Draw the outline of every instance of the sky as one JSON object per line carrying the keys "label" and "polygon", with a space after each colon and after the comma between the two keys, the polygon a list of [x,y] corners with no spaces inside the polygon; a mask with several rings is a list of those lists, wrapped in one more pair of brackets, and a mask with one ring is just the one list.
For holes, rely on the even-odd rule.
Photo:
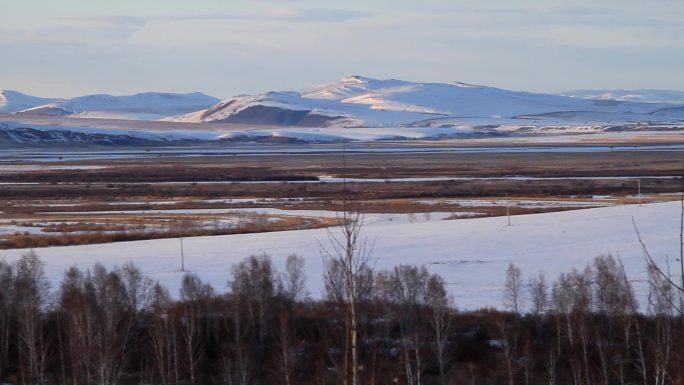
{"label": "sky", "polygon": [[0,89],[10,89],[41,96],[64,97],[95,93],[126,94],[147,91],[182,92],[199,91],[222,98],[238,94],[280,90],[298,90],[351,75],[429,82],[463,82],[519,90],[546,92],[589,89],[684,89],[684,1],[678,0],[372,0],[60,0],[0,0]]}

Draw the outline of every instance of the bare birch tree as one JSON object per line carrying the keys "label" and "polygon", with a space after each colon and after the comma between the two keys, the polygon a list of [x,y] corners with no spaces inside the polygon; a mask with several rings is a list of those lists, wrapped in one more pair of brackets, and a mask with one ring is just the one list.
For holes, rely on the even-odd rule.
{"label": "bare birch tree", "polygon": [[502,316],[496,320],[496,325],[501,337],[501,348],[502,348],[508,381],[508,385],[515,385],[516,371],[518,370],[516,357],[516,353],[518,346],[519,335],[518,330],[518,323],[517,318],[511,321]]}
{"label": "bare birch tree", "polygon": [[12,322],[14,314],[13,302],[14,300],[14,274],[12,266],[4,261],[0,261],[0,379],[5,375],[4,370],[9,358],[11,340]]}
{"label": "bare birch tree", "polygon": [[195,275],[187,272],[183,279],[180,291],[181,300],[183,301],[182,308],[182,325],[180,328],[180,334],[184,342],[185,360],[191,384],[195,385],[197,381],[197,367],[203,355],[203,346],[204,342],[202,330],[202,320],[206,313],[206,303],[214,294],[213,288]]}
{"label": "bare birch tree", "polygon": [[309,295],[306,288],[306,274],[304,268],[305,262],[303,258],[295,254],[287,256],[286,263],[285,272],[280,275],[280,282],[282,286],[282,293],[289,302],[293,304],[300,301]]}
{"label": "bare birch tree", "polygon": [[47,362],[48,342],[44,332],[45,312],[48,305],[49,285],[44,270],[44,265],[35,253],[31,252],[23,256],[16,262],[16,276],[14,288],[14,294],[15,306],[19,328],[17,336],[19,340],[20,356],[23,363],[21,367],[22,380],[24,384],[44,384],[47,380],[45,371]]}
{"label": "bare birch tree", "polygon": [[[641,246],[644,257],[649,271],[656,275],[659,281],[666,284],[672,289],[672,293],[661,293],[663,298],[672,298],[670,305],[679,315],[684,315],[684,191],[680,194],[679,235],[679,255],[676,260],[679,266],[673,274],[670,264],[669,258],[666,258],[664,265],[657,263],[652,255],[649,251],[648,247],[642,237],[636,222],[632,217],[632,223],[636,233],[637,238]],[[656,289],[666,287],[657,284]]]}
{"label": "bare birch tree", "polygon": [[176,320],[174,316],[170,311],[172,301],[168,290],[156,282],[152,290],[151,308],[149,332],[150,343],[153,356],[153,366],[160,384],[162,385],[177,384],[179,380],[175,369],[178,365],[177,342],[176,329],[175,324]]}
{"label": "bare birch tree", "polygon": [[446,371],[447,361],[447,344],[449,340],[451,329],[450,300],[447,294],[444,280],[438,274],[433,274],[429,279],[427,285],[427,304],[430,310],[430,324],[434,333],[433,350],[436,356],[442,385],[447,385],[447,375]]}
{"label": "bare birch tree", "polygon": [[232,276],[232,280],[229,284],[233,295],[237,298],[239,305],[245,308],[251,322],[252,330],[255,330],[259,343],[259,347],[262,351],[264,347],[265,338],[268,332],[269,305],[275,294],[275,288],[276,274],[272,264],[270,256],[266,254],[255,256],[250,256],[243,261],[233,266],[231,270]]}
{"label": "bare birch tree", "polygon": [[96,299],[93,286],[84,273],[76,267],[71,267],[66,271],[60,287],[59,306],[63,313],[65,342],[67,352],[65,356],[69,358],[69,364],[72,384],[78,385],[90,383],[93,377],[91,373],[93,366],[95,331],[97,323],[97,314],[95,310]]}
{"label": "bare birch tree", "polygon": [[[325,266],[335,266],[340,269],[341,275],[344,279],[344,295],[346,302],[346,316],[348,326],[347,339],[351,353],[351,373],[344,373],[344,384],[351,382],[351,385],[359,385],[358,319],[357,314],[360,293],[358,285],[360,276],[369,270],[370,257],[372,253],[372,246],[362,234],[364,216],[357,204],[353,205],[348,196],[346,177],[345,174],[342,185],[342,210],[337,213],[337,225],[333,228],[337,231],[328,231],[328,241],[326,245],[321,245],[321,251]],[[343,151],[343,168],[346,175],[346,151]],[[347,375],[351,376],[348,382]],[[371,278],[372,283],[372,274],[369,274]]]}
{"label": "bare birch tree", "polygon": [[93,312],[96,316],[93,335],[93,374],[95,383],[99,385],[115,385],[119,382],[127,363],[128,356],[127,352],[133,336],[138,313],[136,307],[145,302],[142,297],[147,291],[148,279],[133,265],[108,271],[104,266],[96,264],[87,278],[87,291],[93,290],[94,294]]}
{"label": "bare birch tree", "polygon": [[530,303],[531,303],[532,313],[538,317],[541,317],[547,310],[549,306],[549,289],[545,274],[539,273],[537,277],[532,277],[529,281]]}
{"label": "bare birch tree", "polygon": [[504,305],[508,310],[517,314],[520,314],[521,309],[522,291],[522,285],[521,270],[512,263],[509,263],[506,273],[506,278],[504,292]]}
{"label": "bare birch tree", "polygon": [[424,266],[418,267],[406,265],[396,266],[391,272],[382,272],[378,274],[378,286],[383,294],[384,300],[389,302],[396,306],[396,316],[399,324],[403,361],[406,383],[410,385],[422,385],[422,370],[425,362],[423,356],[421,346],[423,339],[419,334],[418,320],[421,306],[427,304],[429,273]]}

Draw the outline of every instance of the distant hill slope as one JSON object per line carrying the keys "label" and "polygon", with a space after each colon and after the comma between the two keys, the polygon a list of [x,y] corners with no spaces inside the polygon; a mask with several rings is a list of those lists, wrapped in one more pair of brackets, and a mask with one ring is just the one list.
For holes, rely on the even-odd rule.
{"label": "distant hill slope", "polygon": [[308,126],[364,127],[422,125],[452,125],[470,119],[479,119],[481,124],[494,123],[501,119],[561,119],[569,124],[576,122],[663,122],[681,120],[681,113],[676,111],[671,118],[666,112],[673,106],[669,103],[645,103],[632,101],[583,98],[569,96],[506,90],[457,82],[451,83],[419,83],[393,79],[380,80],[359,76],[349,76],[337,81],[297,92],[293,91],[268,92],[256,95],[240,95],[224,100],[209,108],[169,119],[182,122],[217,122],[263,124],[290,126]]}
{"label": "distant hill slope", "polygon": [[150,92],[124,96],[114,96],[105,94],[81,96],[70,99],[50,99],[34,97],[11,91],[1,91],[0,95],[4,95],[4,105],[0,96],[0,112],[6,112],[20,114],[98,118],[155,120],[187,113],[206,108],[218,103],[220,99],[196,92],[187,94]]}
{"label": "distant hill slope", "polygon": [[393,79],[381,80],[360,76],[349,76],[332,82],[299,91],[274,91],[253,95],[239,95],[222,100],[197,92],[184,94],[150,92],[124,96],[115,96],[104,94],[82,96],[69,99],[40,98],[13,91],[0,91],[0,113],[7,113],[79,118],[157,120],[190,123],[224,123],[292,127],[453,127],[465,125],[476,127],[509,125],[592,126],[643,124],[681,124],[684,120],[684,91],[650,90],[581,90],[558,94],[551,94],[516,91],[457,82],[447,83],[422,83]]}
{"label": "distant hill slope", "polygon": [[627,101],[649,103],[665,103],[684,104],[684,91],[670,90],[657,90],[651,89],[629,90],[603,89],[605,90],[577,90],[560,93],[559,95],[588,99],[601,100],[612,100]]}
{"label": "distant hill slope", "polygon": [[0,113],[11,113],[31,108],[42,105],[61,101],[58,99],[53,99],[37,97],[10,90],[0,90]]}

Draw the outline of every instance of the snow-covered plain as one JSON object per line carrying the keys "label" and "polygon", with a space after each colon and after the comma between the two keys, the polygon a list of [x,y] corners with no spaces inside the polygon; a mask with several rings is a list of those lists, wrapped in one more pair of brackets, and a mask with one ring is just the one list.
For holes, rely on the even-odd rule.
{"label": "snow-covered plain", "polygon": [[[541,214],[514,216],[510,227],[506,226],[506,218],[499,217],[413,223],[369,222],[362,233],[373,247],[373,264],[376,269],[386,269],[401,264],[424,264],[433,272],[441,274],[449,284],[449,290],[459,308],[470,309],[501,305],[504,276],[508,263],[512,262],[521,267],[525,278],[542,272],[554,280],[559,273],[582,268],[597,255],[612,253],[622,259],[630,279],[634,282],[642,304],[647,290],[644,257],[632,224],[633,217],[653,256],[662,263],[667,256],[674,258],[678,253],[680,202],[667,202],[640,206],[630,205]],[[321,247],[328,244],[328,229],[188,238],[184,240],[186,267],[220,290],[225,291],[231,265],[250,255],[264,253],[270,254],[278,268],[282,269],[286,256],[295,253],[305,257],[308,276],[308,287],[313,297],[321,297],[323,289]],[[133,261],[145,272],[177,293],[182,274],[179,270],[180,246],[177,238],[122,243],[51,248],[35,250],[46,264],[48,276],[56,288],[66,268],[75,265],[85,268],[96,262],[111,266]],[[6,250],[0,252],[0,257],[11,262],[28,250]]]}
{"label": "snow-covered plain", "polygon": [[[661,147],[671,148],[674,142],[681,140],[682,125],[656,126],[634,126],[613,132],[610,124],[598,126],[585,130],[580,126],[549,126],[545,124],[539,126],[503,125],[485,128],[466,125],[459,125],[444,127],[378,127],[344,128],[340,127],[252,128],[237,129],[233,127],[223,127],[219,124],[197,127],[191,124],[160,129],[145,129],[125,127],[113,128],[78,126],[73,118],[67,125],[25,123],[18,120],[0,121],[0,142],[17,148],[52,145],[80,148],[95,145],[103,145],[124,147],[149,146],[209,146],[219,144],[224,148],[228,146],[236,147],[236,151],[254,151],[254,144],[258,142],[267,145],[294,145],[389,142],[407,144],[411,141],[425,141],[432,142],[450,140],[462,143],[477,143],[474,141],[487,141],[493,145],[511,145],[517,143],[540,143],[549,142],[569,144],[604,140],[635,141],[642,138],[649,139],[668,136],[674,138],[672,142]],[[584,151],[600,150],[595,142],[591,147],[587,146]],[[478,151],[487,151],[486,147],[480,146]],[[214,148],[214,152],[222,150]]]}

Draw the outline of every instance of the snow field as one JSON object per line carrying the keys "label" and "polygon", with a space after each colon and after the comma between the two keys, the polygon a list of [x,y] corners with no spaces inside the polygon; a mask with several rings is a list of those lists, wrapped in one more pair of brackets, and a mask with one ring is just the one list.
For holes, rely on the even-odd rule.
{"label": "snow field", "polygon": [[[642,308],[647,293],[645,260],[632,223],[634,219],[653,257],[661,263],[678,255],[680,202],[668,202],[643,205],[629,205],[512,217],[512,226],[508,227],[504,217],[418,222],[368,221],[362,234],[373,247],[373,264],[375,269],[388,269],[401,264],[426,265],[429,270],[444,277],[457,307],[464,309],[501,306],[505,270],[511,261],[522,269],[524,281],[542,271],[552,281],[562,272],[568,272],[574,268],[581,269],[597,255],[611,254],[622,259],[629,278],[634,283]],[[282,269],[287,256],[294,253],[305,258],[309,290],[314,298],[323,294],[321,247],[327,245],[329,231],[336,235],[336,230],[318,229],[269,233],[186,238],[184,244],[186,267],[221,291],[225,291],[231,266],[250,255],[265,253],[271,255],[277,268]],[[98,262],[110,267],[132,261],[146,273],[166,286],[176,296],[183,273],[179,271],[180,247],[178,238],[109,244],[61,247],[35,250],[46,264],[46,273],[56,288],[65,270],[72,265],[87,268]],[[29,250],[0,250],[0,259],[14,261]]]}

